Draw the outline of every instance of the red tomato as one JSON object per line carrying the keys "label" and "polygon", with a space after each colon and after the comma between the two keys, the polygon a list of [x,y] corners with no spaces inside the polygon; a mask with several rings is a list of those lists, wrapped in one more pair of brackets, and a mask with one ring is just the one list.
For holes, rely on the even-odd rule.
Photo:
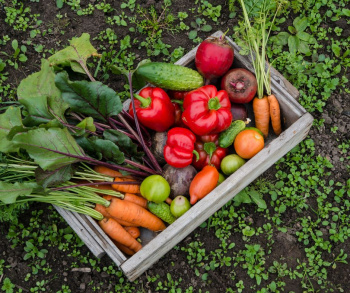
{"label": "red tomato", "polygon": [[240,132],[236,137],[234,141],[234,147],[237,154],[241,157],[245,159],[249,159],[256,155],[259,151],[263,149],[264,145],[264,140],[263,136],[256,131],[248,129]]}

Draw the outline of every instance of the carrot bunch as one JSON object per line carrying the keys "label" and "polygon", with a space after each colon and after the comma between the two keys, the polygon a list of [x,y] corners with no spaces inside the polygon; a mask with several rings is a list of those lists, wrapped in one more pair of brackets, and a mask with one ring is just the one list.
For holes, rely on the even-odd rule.
{"label": "carrot bunch", "polygon": [[[272,21],[269,23],[266,10],[267,6],[266,0],[264,0],[261,9],[259,19],[255,23],[251,23],[247,9],[243,0],[239,0],[242,7],[244,22],[242,22],[242,29],[237,30],[239,36],[248,46],[257,81],[257,97],[254,98],[253,103],[253,110],[255,118],[256,126],[264,135],[265,139],[268,135],[269,131],[269,123],[271,119],[273,129],[276,135],[281,134],[281,122],[280,109],[278,101],[271,91],[271,78],[270,73],[271,66],[267,63],[266,48],[272,26],[276,16],[282,7],[283,3],[281,0],[276,7]],[[264,95],[264,86],[267,95]],[[268,25],[269,27],[267,32]]]}
{"label": "carrot bunch", "polygon": [[261,98],[255,97],[253,101],[253,110],[255,118],[255,123],[257,128],[263,133],[265,138],[268,136],[270,119],[272,124],[273,130],[276,135],[278,135],[282,132],[281,123],[280,107],[277,98],[272,94],[267,96],[265,95]]}
{"label": "carrot bunch", "polygon": [[[127,255],[132,255],[143,247],[137,239],[140,235],[140,231],[138,227],[143,227],[153,231],[163,231],[166,227],[162,220],[147,210],[147,200],[138,194],[140,189],[138,184],[131,184],[96,185],[96,188],[107,190],[114,190],[119,191],[118,197],[110,195],[103,195],[104,199],[110,200],[110,205],[107,207],[97,204],[96,203],[95,209],[101,213],[105,218],[98,223],[103,230],[113,241],[119,249]],[[115,178],[114,181],[120,181],[137,182],[135,179],[129,176],[125,177],[119,172],[100,166],[95,166],[94,170],[99,173]]]}

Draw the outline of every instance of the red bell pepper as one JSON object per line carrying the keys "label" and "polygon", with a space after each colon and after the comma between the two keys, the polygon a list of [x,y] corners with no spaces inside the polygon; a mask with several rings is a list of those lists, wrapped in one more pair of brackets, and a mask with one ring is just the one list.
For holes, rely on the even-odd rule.
{"label": "red bell pepper", "polygon": [[[150,87],[146,87],[140,91],[139,95],[134,94],[135,102],[135,108],[138,119],[140,123],[146,127],[156,131],[161,132],[165,131],[173,125],[175,121],[175,110],[173,105],[168,95],[163,89],[159,88]],[[133,117],[133,111],[132,104],[130,104],[129,112]]]}
{"label": "red bell pepper", "polygon": [[211,134],[209,135],[201,136],[197,137],[197,142],[196,140],[194,149],[199,153],[199,159],[193,158],[192,164],[197,170],[201,170],[207,165],[212,165],[219,170],[221,161],[228,153],[228,149],[220,147],[218,139],[220,134]]}
{"label": "red bell pepper", "polygon": [[231,105],[227,92],[224,90],[217,91],[216,87],[212,85],[206,85],[188,93],[185,97],[183,105],[184,111],[182,115],[182,119],[187,126],[197,135],[204,135],[218,133],[228,128],[232,122]]}
{"label": "red bell pepper", "polygon": [[166,144],[164,148],[164,157],[167,163],[172,166],[176,168],[183,168],[191,164],[194,151],[194,144],[196,140],[196,136],[188,129],[179,127],[176,127],[169,130],[167,134],[167,139]]}

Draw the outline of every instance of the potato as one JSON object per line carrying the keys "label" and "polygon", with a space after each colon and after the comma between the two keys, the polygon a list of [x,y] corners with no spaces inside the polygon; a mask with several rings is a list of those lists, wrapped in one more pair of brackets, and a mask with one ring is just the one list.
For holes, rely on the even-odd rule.
{"label": "potato", "polygon": [[163,174],[164,178],[168,181],[169,184],[171,189],[170,198],[174,199],[176,196],[181,195],[188,197],[189,195],[189,190],[190,184],[194,177],[197,173],[196,169],[191,165],[188,166],[183,168],[176,168],[166,164],[163,169]]}

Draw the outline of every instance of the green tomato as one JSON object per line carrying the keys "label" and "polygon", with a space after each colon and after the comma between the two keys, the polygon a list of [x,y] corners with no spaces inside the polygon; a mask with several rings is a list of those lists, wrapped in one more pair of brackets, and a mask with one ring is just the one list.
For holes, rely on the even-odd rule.
{"label": "green tomato", "polygon": [[156,203],[160,203],[164,201],[170,194],[170,186],[169,184],[162,176],[158,175],[151,175],[144,179],[142,183],[141,182],[140,191],[141,195],[149,201],[151,201]]}
{"label": "green tomato", "polygon": [[217,186],[221,184],[226,178],[225,177],[222,173],[219,173],[219,177],[218,181]]}
{"label": "green tomato", "polygon": [[171,214],[177,218],[181,216],[190,209],[191,206],[189,201],[186,197],[179,195],[180,196],[176,196],[172,202],[171,201],[170,210]]}
{"label": "green tomato", "polygon": [[222,172],[226,175],[230,175],[240,168],[241,166],[245,164],[245,160],[236,154],[232,154],[225,157],[224,158],[221,162],[221,165],[220,165]]}

